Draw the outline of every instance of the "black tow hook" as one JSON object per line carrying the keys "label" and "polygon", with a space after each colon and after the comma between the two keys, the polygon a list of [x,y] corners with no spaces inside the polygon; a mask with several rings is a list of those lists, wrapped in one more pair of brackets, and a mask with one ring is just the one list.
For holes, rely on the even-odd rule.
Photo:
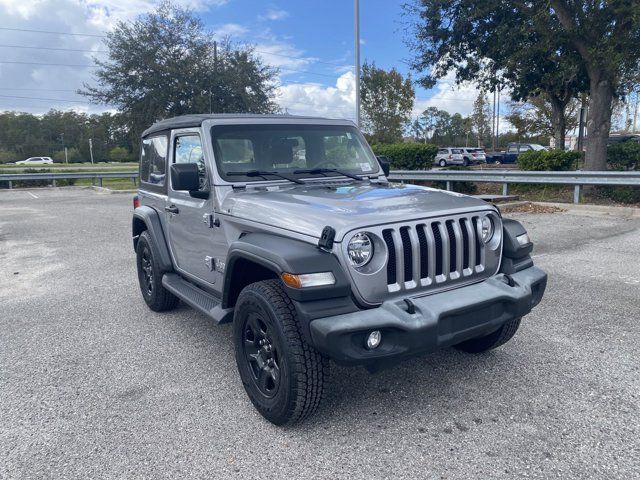
{"label": "black tow hook", "polygon": [[407,314],[408,312],[411,316],[412,315],[416,313],[416,309],[415,305],[411,299],[407,298],[405,298],[404,301],[406,303],[407,307]]}
{"label": "black tow hook", "polygon": [[508,286],[513,287],[515,286],[515,282],[513,278],[508,274],[504,274],[503,280]]}

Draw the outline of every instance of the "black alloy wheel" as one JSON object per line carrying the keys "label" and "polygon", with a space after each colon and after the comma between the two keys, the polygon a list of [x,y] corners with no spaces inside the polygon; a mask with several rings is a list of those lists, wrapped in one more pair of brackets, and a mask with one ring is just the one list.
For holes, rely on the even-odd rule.
{"label": "black alloy wheel", "polygon": [[280,370],[280,361],[278,349],[272,340],[268,325],[263,320],[258,313],[252,312],[245,320],[243,331],[243,340],[242,349],[244,357],[248,365],[251,376],[256,388],[267,398],[273,398],[276,394],[280,386],[281,373]]}

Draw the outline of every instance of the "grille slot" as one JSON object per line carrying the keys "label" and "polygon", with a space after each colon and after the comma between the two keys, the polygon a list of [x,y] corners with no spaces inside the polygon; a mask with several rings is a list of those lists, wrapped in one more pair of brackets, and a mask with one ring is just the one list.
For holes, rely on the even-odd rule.
{"label": "grille slot", "polygon": [[390,292],[396,292],[400,290],[409,290],[434,284],[442,286],[449,282],[460,279],[478,277],[484,270],[484,245],[480,238],[479,217],[470,215],[424,222],[417,224],[398,225],[382,230],[382,237],[387,247],[388,255],[386,268],[387,284]]}
{"label": "grille slot", "polygon": [[418,237],[419,241],[420,253],[420,278],[422,279],[428,277],[428,244],[425,232],[425,226],[421,224],[416,227]]}
{"label": "grille slot", "polygon": [[457,270],[456,256],[457,250],[456,237],[454,231],[453,224],[453,220],[445,221],[448,236],[449,244],[449,258],[450,272],[453,272]]}
{"label": "grille slot", "polygon": [[413,260],[413,255],[411,241],[409,235],[409,227],[400,227],[400,234],[402,245],[404,261],[404,275],[405,281],[411,281],[413,277],[413,270],[412,266]]}
{"label": "grille slot", "polygon": [[482,249],[481,240],[481,233],[479,229],[479,217],[473,217],[472,220],[473,226],[473,230],[476,234],[475,249],[475,266],[481,265],[481,247]]}
{"label": "grille slot", "polygon": [[387,283],[391,285],[396,283],[396,263],[395,246],[391,229],[386,229],[382,231],[383,239],[386,244],[388,252],[387,269]]}
{"label": "grille slot", "polygon": [[469,239],[469,233],[467,229],[467,219],[463,218],[464,219],[460,219],[460,223],[462,236],[463,250],[463,266],[462,264],[463,269],[468,269],[469,267],[470,248]]}
{"label": "grille slot", "polygon": [[442,238],[440,233],[439,224],[435,222],[431,224],[431,228],[434,236],[435,248],[436,252],[435,259],[435,274],[439,276],[443,274]]}

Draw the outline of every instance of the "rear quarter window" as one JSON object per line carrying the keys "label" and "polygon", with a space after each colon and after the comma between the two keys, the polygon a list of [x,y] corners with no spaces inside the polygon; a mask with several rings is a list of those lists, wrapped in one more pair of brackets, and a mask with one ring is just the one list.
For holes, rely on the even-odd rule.
{"label": "rear quarter window", "polygon": [[165,186],[168,139],[166,135],[161,136],[156,136],[143,139],[142,143],[140,163],[140,178],[142,182],[152,185],[161,186]]}

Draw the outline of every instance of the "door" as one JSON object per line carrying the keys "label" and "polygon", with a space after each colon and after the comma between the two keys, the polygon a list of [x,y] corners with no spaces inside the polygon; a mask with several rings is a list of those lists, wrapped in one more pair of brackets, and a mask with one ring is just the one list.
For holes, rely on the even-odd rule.
{"label": "door", "polygon": [[212,254],[215,228],[209,216],[213,211],[213,196],[210,168],[205,160],[201,137],[198,129],[174,131],[171,137],[171,152],[168,165],[176,163],[194,163],[198,165],[200,184],[198,192],[174,191],[169,176],[167,203],[165,209],[166,221],[171,253],[180,273],[186,277],[211,285],[217,282],[216,262]]}

